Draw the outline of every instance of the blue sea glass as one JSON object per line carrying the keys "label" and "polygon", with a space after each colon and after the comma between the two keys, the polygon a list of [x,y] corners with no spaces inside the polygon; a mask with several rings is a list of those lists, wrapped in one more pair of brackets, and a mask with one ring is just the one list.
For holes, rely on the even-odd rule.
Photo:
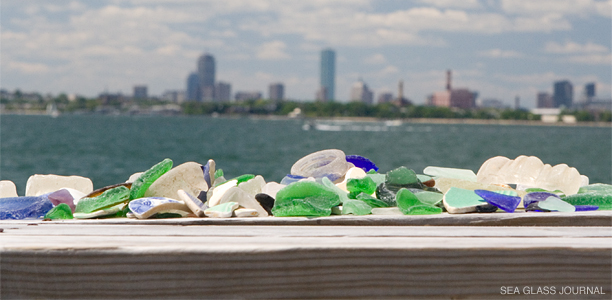
{"label": "blue sea glass", "polygon": [[581,211],[594,211],[599,209],[599,206],[593,205],[575,205],[574,207],[576,212]]}
{"label": "blue sea glass", "polygon": [[560,198],[557,194],[548,192],[532,192],[525,194],[524,198],[523,196],[524,207],[528,207],[532,203],[546,200],[549,197],[555,197],[560,199]]}
{"label": "blue sea glass", "polygon": [[0,220],[11,219],[21,219],[38,218],[43,216],[54,207],[46,194],[39,196],[13,197],[0,199]]}
{"label": "blue sea glass", "polygon": [[369,172],[371,170],[378,171],[379,169],[372,161],[365,157],[357,155],[346,155],[346,161],[353,164],[355,167],[363,169],[365,172]]}
{"label": "blue sea glass", "polygon": [[287,174],[281,181],[280,184],[284,185],[288,185],[292,183],[297,182],[302,179],[305,179],[306,177],[298,175]]}
{"label": "blue sea glass", "polygon": [[517,196],[512,196],[486,190],[475,190],[474,192],[479,196],[483,198],[487,203],[494,205],[503,210],[510,213],[514,212],[520,203],[521,202],[521,198]]}

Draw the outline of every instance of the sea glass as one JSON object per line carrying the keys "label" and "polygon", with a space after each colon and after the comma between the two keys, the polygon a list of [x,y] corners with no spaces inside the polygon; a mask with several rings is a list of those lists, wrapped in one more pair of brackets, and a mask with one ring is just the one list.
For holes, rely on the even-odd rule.
{"label": "sea glass", "polygon": [[18,196],[15,184],[12,181],[8,180],[1,180],[0,183],[0,198],[18,197]]}
{"label": "sea glass", "polygon": [[343,203],[349,200],[348,193],[345,191],[341,189],[330,180],[326,177],[325,177],[323,178],[322,179],[322,184],[328,188],[336,192],[336,193],[339,197],[341,203]]}
{"label": "sea glass", "polygon": [[139,176],[132,184],[130,190],[129,199],[136,199],[144,197],[147,190],[153,183],[156,180],[171,169],[173,165],[172,159],[167,158],[152,167]]}
{"label": "sea glass", "polygon": [[204,213],[207,217],[216,218],[230,218],[235,210],[239,208],[239,204],[234,202],[227,202],[215,206],[207,208]]}
{"label": "sea glass", "polygon": [[406,215],[418,215],[437,214],[442,213],[442,209],[434,206],[428,205],[422,202],[409,190],[404,187],[397,192],[396,197],[397,204],[400,210]]}
{"label": "sea glass", "polygon": [[385,207],[389,207],[388,203],[370,195],[362,192],[356,196],[356,200],[360,200],[366,203],[373,208]]}
{"label": "sea glass", "polygon": [[102,209],[118,205],[118,204],[127,202],[129,201],[130,191],[127,187],[123,186],[119,186],[108,190],[96,197],[90,198],[82,198],[77,204],[75,209],[75,213],[82,213],[87,214]]}
{"label": "sea glass", "polygon": [[333,190],[315,182],[306,182],[298,182],[287,186],[279,191],[272,211],[275,216],[327,216],[331,215],[331,208],[340,204],[340,198],[337,193]]}
{"label": "sea glass", "polygon": [[387,188],[397,193],[401,188],[416,188],[423,189],[424,185],[418,180],[416,173],[412,170],[403,166],[387,172],[385,181]]}
{"label": "sea glass", "polygon": [[156,214],[167,214],[165,213],[177,214],[181,216],[187,216],[191,211],[189,207],[185,203],[172,199],[164,197],[143,197],[130,201],[128,206],[131,212],[139,219],[146,219],[151,217]]}
{"label": "sea glass", "polygon": [[360,168],[366,172],[368,172],[371,170],[378,171],[379,169],[371,160],[365,157],[357,155],[346,155],[345,159],[346,159],[347,162],[352,163],[355,167]]}
{"label": "sea glass", "polygon": [[242,207],[250,209],[255,209],[260,217],[267,217],[268,214],[255,198],[253,195],[251,195],[238,187],[232,187],[226,191],[220,200],[218,205],[224,203],[231,202],[238,203]]}
{"label": "sea glass", "polygon": [[452,187],[443,195],[443,204],[447,211],[452,214],[456,214],[478,212],[494,212],[499,208],[486,202],[483,198],[479,196],[472,190],[463,189],[454,187]]}
{"label": "sea glass", "polygon": [[328,177],[333,182],[335,182],[344,176],[348,170],[352,165],[347,162],[345,153],[343,151],[336,149],[329,149],[312,153],[299,159],[291,168],[291,174],[306,177],[313,177],[317,178],[324,177]]}
{"label": "sea glass", "polygon": [[366,215],[371,214],[372,207],[366,203],[360,200],[348,200],[342,204],[342,214],[344,215],[348,214],[359,215]]}
{"label": "sea glass", "polygon": [[358,194],[362,192],[368,194],[373,194],[376,190],[376,184],[371,178],[366,176],[366,177],[359,179],[354,178],[348,179],[346,185],[348,192]]}
{"label": "sea glass", "polygon": [[60,204],[54,207],[48,212],[44,215],[44,218],[53,220],[60,219],[73,219],[72,209],[71,208],[68,204],[64,203],[60,203]]}
{"label": "sea glass", "polygon": [[204,177],[201,164],[194,162],[187,162],[173,168],[166,172],[153,182],[145,192],[144,197],[164,197],[174,199],[179,199],[178,190],[183,190],[188,192],[193,195],[198,195],[203,191],[207,191],[209,187]]}
{"label": "sea glass", "polygon": [[29,177],[26,184],[25,196],[37,196],[56,191],[63,188],[71,188],[79,191],[85,194],[90,194],[93,190],[93,184],[90,178],[79,176],[65,176],[49,174],[50,175],[43,175],[37,174]]}
{"label": "sea glass", "polygon": [[46,195],[42,195],[40,196],[12,197],[0,199],[0,220],[11,219],[23,219],[38,218],[44,216],[47,212],[53,208],[52,204],[48,199]]}
{"label": "sea glass", "polygon": [[562,200],[572,205],[591,205],[598,206],[600,210],[612,210],[612,194],[605,194],[593,192],[584,193],[567,196],[562,198]]}
{"label": "sea glass", "polygon": [[514,212],[521,202],[521,197],[515,196],[516,194],[515,192],[511,193],[514,195],[507,195],[510,193],[503,193],[507,191],[496,192],[484,190],[475,190],[474,192],[479,196],[483,198],[487,203],[494,205],[503,210],[510,213]]}
{"label": "sea glass", "polygon": [[543,201],[550,197],[556,197],[560,199],[560,197],[556,194],[548,192],[543,192],[537,191],[539,192],[530,192],[526,194],[523,198],[523,204],[525,208],[535,202]]}
{"label": "sea glass", "polygon": [[215,178],[214,177],[216,165],[214,160],[213,159],[209,159],[206,164],[202,167],[203,175],[208,187],[211,188]]}
{"label": "sea glass", "polygon": [[526,211],[536,211],[549,212],[553,211],[560,212],[575,212],[576,210],[574,206],[562,200],[555,196],[550,196],[544,200],[530,203],[526,208]]}
{"label": "sea glass", "polygon": [[532,156],[526,156],[522,155],[512,160],[500,156],[491,158],[483,163],[477,174],[477,181],[486,184],[496,183],[505,184],[518,184],[530,187],[542,188],[548,190],[554,190],[558,189],[569,195],[577,193],[584,180],[576,169],[563,164],[552,166],[548,164],[544,164],[539,158]]}
{"label": "sea glass", "polygon": [[443,167],[427,166],[423,171],[424,174],[435,177],[453,178],[465,180],[475,182],[477,181],[477,175],[471,170],[467,169],[449,168]]}

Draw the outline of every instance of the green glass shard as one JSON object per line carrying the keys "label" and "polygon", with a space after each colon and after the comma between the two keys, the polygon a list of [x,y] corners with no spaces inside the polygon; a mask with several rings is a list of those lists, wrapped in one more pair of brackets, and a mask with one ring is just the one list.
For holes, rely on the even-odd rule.
{"label": "green glass shard", "polygon": [[303,181],[290,184],[277,192],[275,203],[272,211],[274,216],[329,216],[331,213],[331,208],[340,204],[340,198],[335,191],[319,183],[307,181]]}
{"label": "green glass shard", "polygon": [[81,213],[86,214],[91,213],[95,211],[107,208],[129,201],[130,193],[130,189],[124,186],[119,186],[108,190],[104,192],[100,195],[96,197],[90,198],[84,198],[80,199],[75,208],[75,213]]}
{"label": "green glass shard", "polygon": [[71,209],[69,205],[65,203],[60,203],[60,204],[51,209],[50,211],[45,214],[44,218],[53,220],[60,219],[74,219]]}
{"label": "green glass shard", "polygon": [[224,173],[222,169],[217,169],[214,174],[215,179],[216,179],[220,177],[224,176]]}
{"label": "green glass shard", "polygon": [[172,168],[173,164],[172,159],[167,158],[162,161],[149,169],[142,174],[133,182],[131,187],[129,196],[130,200],[132,200],[144,197],[146,191],[152,183]]}
{"label": "green glass shard", "polygon": [[348,191],[352,193],[357,193],[363,192],[367,194],[373,194],[376,190],[376,184],[373,180],[372,178],[366,176],[366,177],[360,179],[352,178],[348,179],[347,182],[346,186]]}
{"label": "green glass shard", "polygon": [[359,215],[366,215],[371,214],[372,207],[370,206],[366,203],[362,201],[358,200],[350,200],[344,203],[343,202],[342,214],[344,215],[348,214]]}
{"label": "green glass shard", "polygon": [[385,207],[389,207],[389,204],[386,202],[364,193],[361,193],[356,196],[356,200],[360,200],[368,204],[370,207],[375,208]]}

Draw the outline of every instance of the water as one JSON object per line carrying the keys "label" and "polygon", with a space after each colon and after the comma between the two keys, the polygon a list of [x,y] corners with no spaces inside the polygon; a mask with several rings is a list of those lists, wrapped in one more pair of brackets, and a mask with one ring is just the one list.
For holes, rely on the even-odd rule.
{"label": "water", "polygon": [[204,117],[140,117],[88,115],[63,115],[59,117],[2,115],[0,119],[0,179],[15,181],[19,194],[23,194],[28,177],[33,174],[79,175],[91,178],[96,188],[125,181],[133,173],[143,171],[165,158],[171,158],[176,165],[189,161],[204,163],[212,157],[228,178],[248,173],[262,175],[268,181],[280,181],[297,159],[315,151],[332,148],[342,149],[346,154],[359,154],[372,159],[383,172],[404,165],[420,173],[428,165],[471,169],[476,171],[486,159],[498,155],[514,158],[519,155],[534,155],[551,165],[565,163],[591,178],[591,182],[612,183],[612,132],[610,127],[513,126],[491,125],[425,124],[405,124],[383,131],[379,124],[349,124],[349,131],[303,131],[303,120],[260,120],[245,118],[232,119]]}

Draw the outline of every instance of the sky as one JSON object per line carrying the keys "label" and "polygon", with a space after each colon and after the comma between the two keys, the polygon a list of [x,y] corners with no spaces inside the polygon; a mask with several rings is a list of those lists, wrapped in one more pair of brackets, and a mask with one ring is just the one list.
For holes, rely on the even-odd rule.
{"label": "sky", "polygon": [[375,99],[381,92],[391,92],[396,96],[399,79],[404,81],[404,95],[417,104],[423,104],[428,94],[445,89],[445,70],[452,69],[454,87],[464,87],[479,93],[479,99],[498,99],[512,106],[517,95],[522,107],[535,108],[537,92],[551,92],[554,80],[570,80],[574,86],[575,101],[579,99],[585,83],[596,82],[598,97],[608,97],[612,94],[611,73],[612,0],[335,0],[284,1],[276,0],[163,0],[41,1],[3,0],[0,4],[0,88],[54,94],[65,93],[94,97],[105,91],[132,95],[134,85],[148,85],[149,95],[160,95],[167,90],[185,90],[188,73],[195,71],[198,57],[207,51],[216,58],[217,80],[232,83],[232,91],[260,91],[267,97],[269,83],[284,82],[286,99],[312,101],[319,86],[320,50],[330,47],[336,51],[336,100],[344,102],[349,100],[351,86],[361,78],[374,92]]}

